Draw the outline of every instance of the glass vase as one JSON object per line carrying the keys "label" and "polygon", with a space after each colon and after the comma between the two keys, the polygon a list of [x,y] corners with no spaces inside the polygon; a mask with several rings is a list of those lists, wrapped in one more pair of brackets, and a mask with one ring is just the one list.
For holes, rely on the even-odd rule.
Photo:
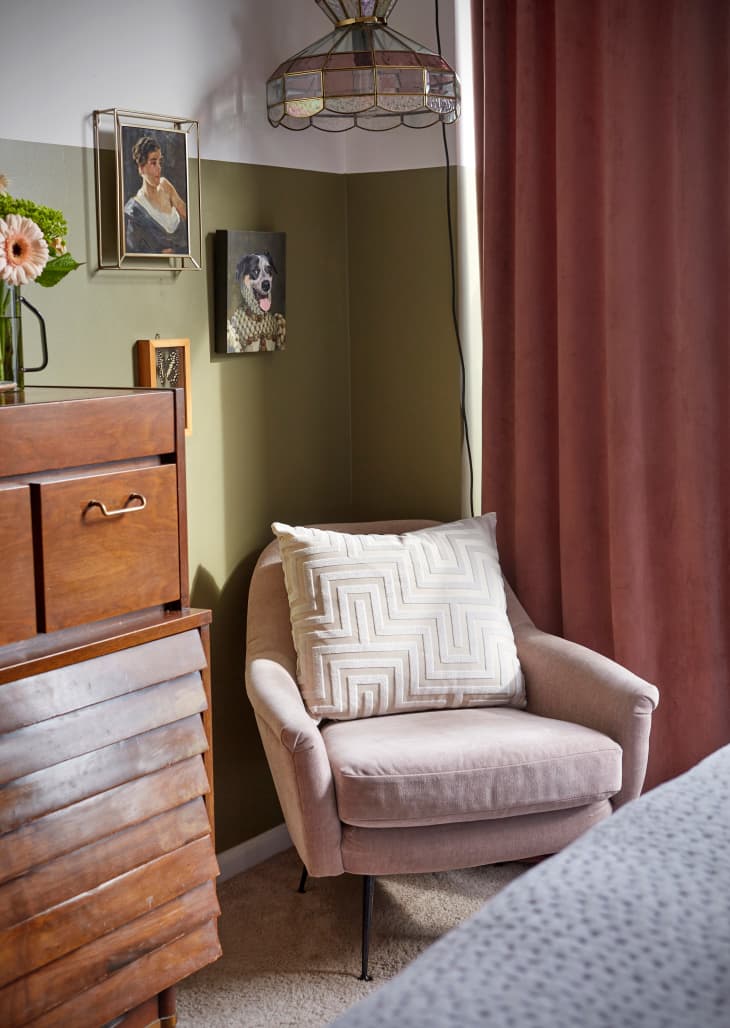
{"label": "glass vase", "polygon": [[[12,285],[0,280],[0,390],[10,389],[23,390],[25,373],[43,371],[48,363],[48,353],[45,321],[39,311],[21,294],[20,287]],[[21,305],[30,310],[38,318],[42,356],[41,363],[34,367],[24,366]]]}
{"label": "glass vase", "polygon": [[20,286],[9,285],[0,279],[0,389],[24,389],[21,305]]}

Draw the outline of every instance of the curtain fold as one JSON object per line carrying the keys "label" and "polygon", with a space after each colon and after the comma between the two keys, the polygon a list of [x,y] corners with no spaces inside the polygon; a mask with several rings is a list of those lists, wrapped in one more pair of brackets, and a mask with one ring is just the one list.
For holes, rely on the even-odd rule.
{"label": "curtain fold", "polygon": [[647,786],[671,777],[730,740],[730,404],[728,353],[730,349],[730,5],[724,0],[473,0],[484,353],[484,509],[497,510],[500,550],[507,575],[537,624],[605,653],[659,685],[662,700],[655,716]]}

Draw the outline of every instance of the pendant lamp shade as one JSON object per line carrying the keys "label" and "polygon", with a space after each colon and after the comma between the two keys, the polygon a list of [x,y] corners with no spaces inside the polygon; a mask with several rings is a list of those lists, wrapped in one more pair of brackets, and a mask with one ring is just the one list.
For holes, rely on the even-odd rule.
{"label": "pendant lamp shade", "polygon": [[398,0],[314,0],[335,25],[335,30],[282,63],[267,81],[268,118],[271,124],[295,130],[311,127],[337,132],[356,127],[380,131],[403,125],[422,129],[438,122],[453,123],[460,115],[460,89],[457,74],[441,56],[389,27],[387,19]]}

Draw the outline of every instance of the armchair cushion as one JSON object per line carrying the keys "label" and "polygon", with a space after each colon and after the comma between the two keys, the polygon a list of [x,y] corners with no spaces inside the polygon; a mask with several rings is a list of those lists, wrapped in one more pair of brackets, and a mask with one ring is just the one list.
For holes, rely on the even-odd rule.
{"label": "armchair cushion", "polygon": [[616,794],[621,787],[622,748],[610,738],[590,728],[509,708],[483,708],[476,710],[443,710],[359,720],[323,723],[321,730],[333,774],[340,820],[358,827],[407,827],[501,818],[588,805]]}
{"label": "armchair cushion", "polygon": [[494,514],[399,534],[353,534],[274,523],[272,527],[278,537],[288,595],[299,682],[305,703],[312,716],[346,720],[378,715],[448,708],[525,705],[525,685],[506,608],[505,588],[497,552]]}

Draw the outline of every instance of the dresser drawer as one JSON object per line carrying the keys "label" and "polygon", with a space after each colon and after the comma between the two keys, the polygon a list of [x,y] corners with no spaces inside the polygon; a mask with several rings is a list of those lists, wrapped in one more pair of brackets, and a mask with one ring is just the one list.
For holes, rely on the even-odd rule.
{"label": "dresser drawer", "polygon": [[15,404],[3,408],[0,420],[0,477],[95,464],[173,452],[176,448],[175,431],[175,399],[170,390],[101,391],[29,386],[23,393],[4,394],[6,403],[9,396],[19,397]]}
{"label": "dresser drawer", "polygon": [[0,646],[26,638],[36,633],[36,621],[30,495],[29,487],[22,485],[0,485]]}
{"label": "dresser drawer", "polygon": [[34,482],[31,487],[37,494],[40,519],[39,630],[47,632],[179,600],[181,594],[176,465],[159,465],[127,471]]}

